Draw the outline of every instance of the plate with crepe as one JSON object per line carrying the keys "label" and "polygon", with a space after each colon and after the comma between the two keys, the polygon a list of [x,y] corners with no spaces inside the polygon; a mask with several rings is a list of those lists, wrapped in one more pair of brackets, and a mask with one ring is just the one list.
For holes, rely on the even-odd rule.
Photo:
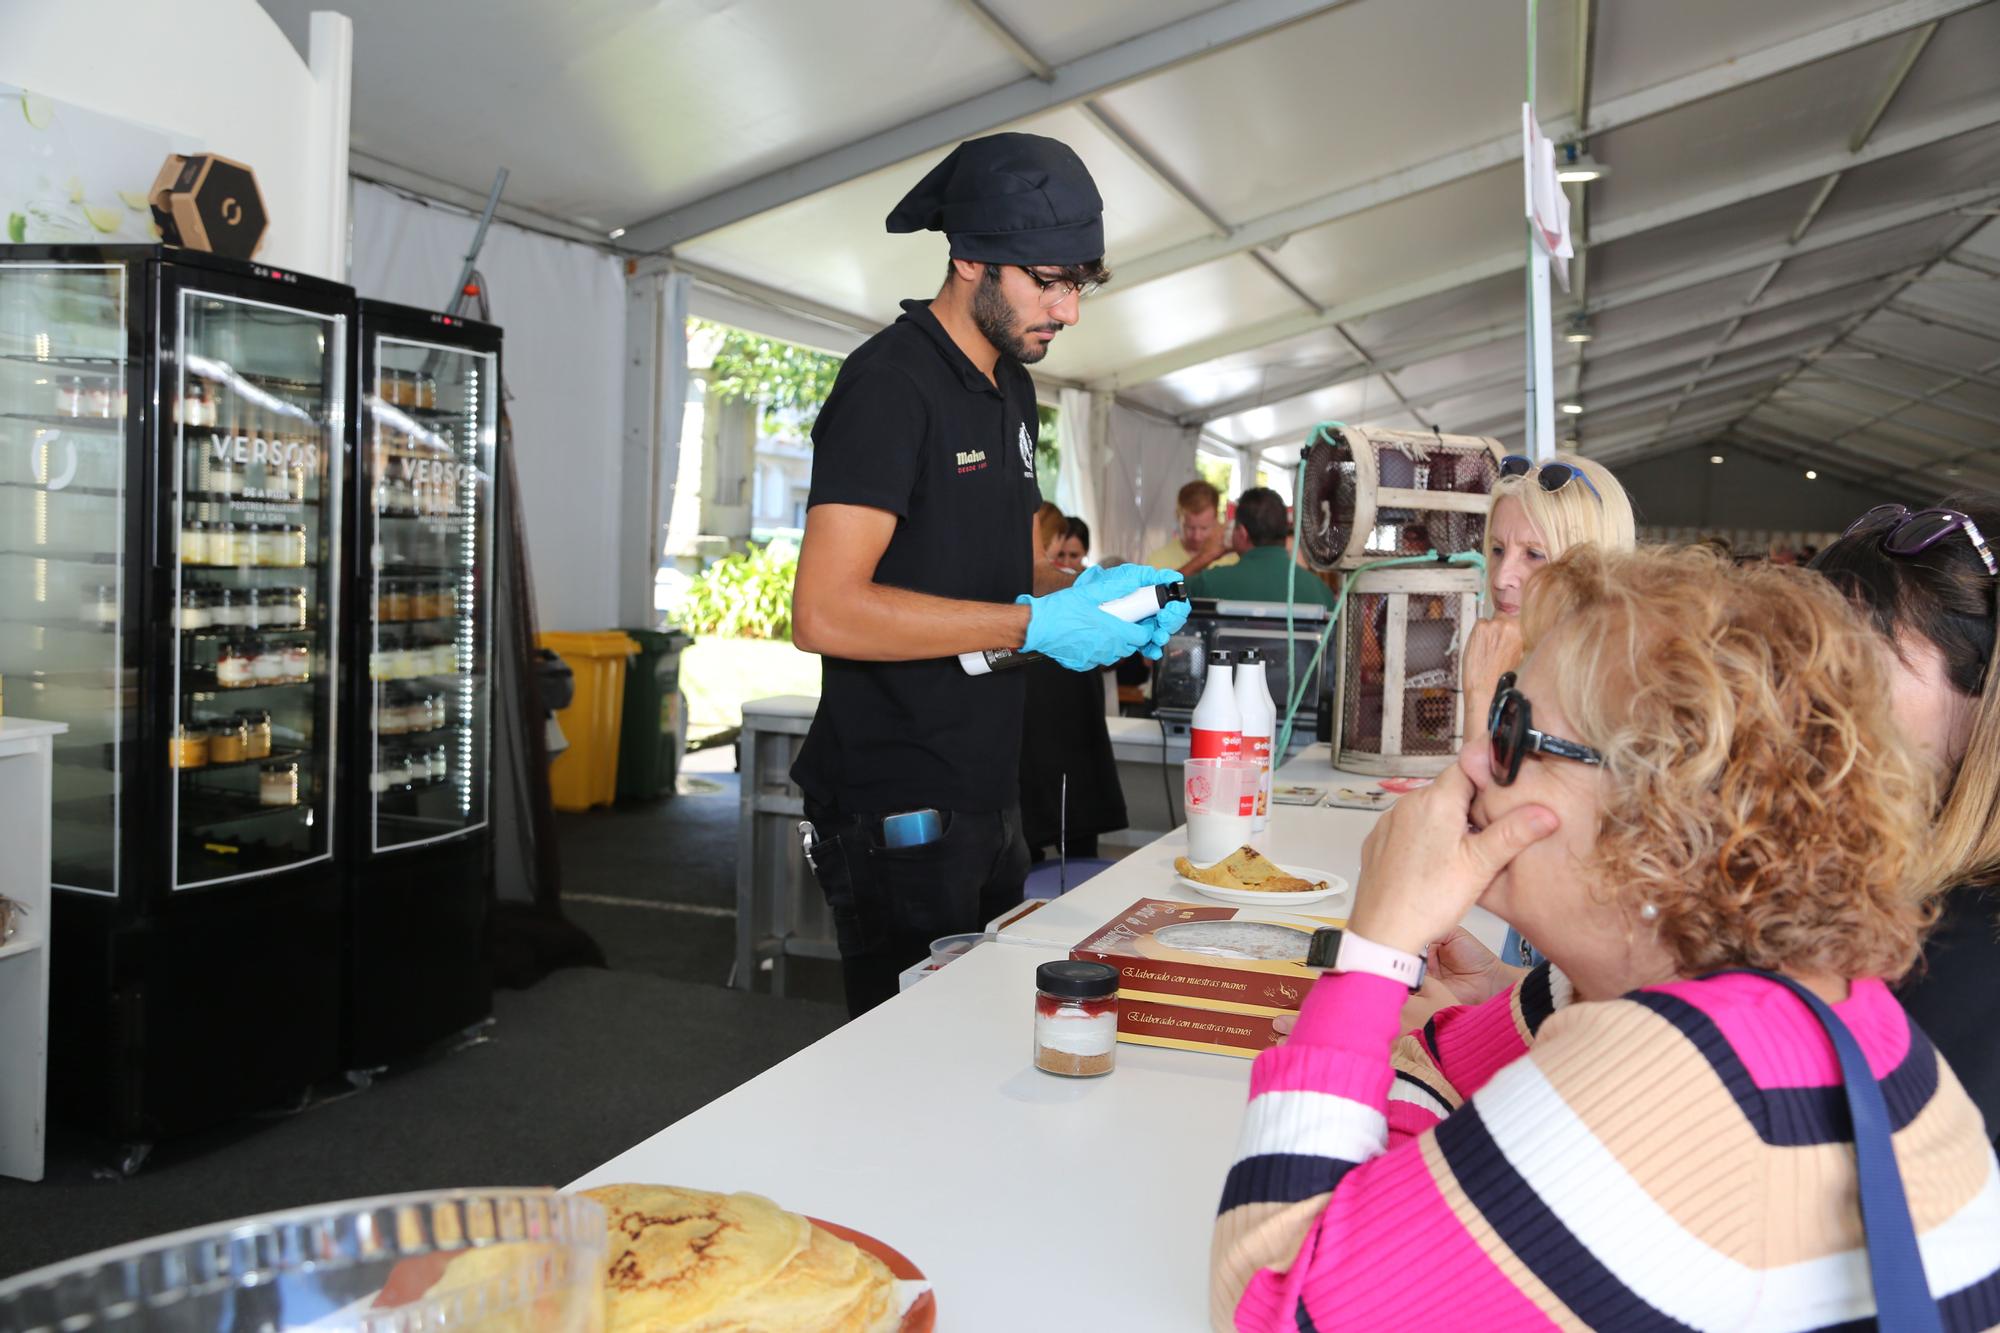
{"label": "plate with crepe", "polygon": [[1348,894],[1350,886],[1342,876],[1310,867],[1281,868],[1253,848],[1244,845],[1213,866],[1199,867],[1184,857],[1176,858],[1174,865],[1180,885],[1219,901],[1248,905],[1271,906],[1298,906]]}
{"label": "plate with crepe", "polygon": [[936,1320],[935,1296],[920,1270],[898,1251],[861,1232],[787,1211],[763,1196],[652,1185],[613,1185],[583,1192],[606,1208],[610,1247],[607,1257],[607,1333],[640,1333],[655,1329],[700,1330],[705,1333],[754,1328],[798,1328],[843,1333],[932,1333]]}

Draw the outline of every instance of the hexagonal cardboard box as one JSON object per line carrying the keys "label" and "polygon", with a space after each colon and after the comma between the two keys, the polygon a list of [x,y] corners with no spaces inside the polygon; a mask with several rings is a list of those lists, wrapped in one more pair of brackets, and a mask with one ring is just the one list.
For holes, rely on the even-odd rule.
{"label": "hexagonal cardboard box", "polygon": [[186,156],[172,155],[164,164],[148,199],[166,242],[235,259],[250,259],[260,245],[269,220],[252,170],[243,164],[211,153]]}

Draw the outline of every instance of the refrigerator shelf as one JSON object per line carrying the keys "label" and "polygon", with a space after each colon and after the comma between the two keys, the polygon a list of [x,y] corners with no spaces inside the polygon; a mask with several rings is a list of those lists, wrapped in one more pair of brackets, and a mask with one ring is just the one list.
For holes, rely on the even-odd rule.
{"label": "refrigerator shelf", "polygon": [[370,619],[368,623],[377,629],[400,629],[416,627],[451,625],[456,624],[460,617],[455,614],[451,616],[393,620],[386,620],[378,618]]}
{"label": "refrigerator shelf", "polygon": [[120,563],[119,553],[102,551],[66,551],[56,548],[30,548],[26,549],[0,549],[0,557],[48,560],[55,563],[114,566]]}
{"label": "refrigerator shelf", "polygon": [[227,761],[212,760],[201,766],[176,769],[174,771],[184,778],[193,777],[205,772],[248,768],[266,764],[300,761],[310,759],[314,752],[302,749],[274,747],[268,755],[258,757]]}
{"label": "refrigerator shelf", "polygon": [[221,503],[257,508],[291,509],[300,507],[319,508],[322,502],[318,499],[247,497],[240,494],[210,491],[189,490],[180,495],[184,502],[212,504]]}
{"label": "refrigerator shelf", "polygon": [[[212,789],[189,789],[184,787],[180,796],[180,824],[184,836],[190,832],[210,830],[253,819],[275,815],[297,815],[300,811],[312,812],[313,802],[307,798],[285,805],[264,805],[255,793],[238,793]],[[275,866],[271,869],[282,869],[287,867]]]}
{"label": "refrigerator shelf", "polygon": [[53,370],[83,373],[102,373],[103,368],[125,365],[131,359],[113,356],[87,356],[67,355],[51,357],[41,357],[17,353],[0,353],[0,360],[37,366]]}
{"label": "refrigerator shelf", "polygon": [[123,495],[119,489],[110,488],[72,485],[52,488],[40,483],[22,481],[0,480],[0,487],[33,491],[54,495],[78,495],[105,498],[119,498]]}
{"label": "refrigerator shelf", "polygon": [[183,562],[179,567],[184,578],[190,574],[213,575],[238,575],[263,572],[277,572],[310,578],[317,572],[310,562],[304,565],[214,565],[191,562]]}
{"label": "refrigerator shelf", "polygon": [[377,572],[380,576],[397,578],[412,577],[458,578],[467,576],[469,572],[465,566],[424,565],[391,561],[377,565]]}
{"label": "refrigerator shelf", "polygon": [[117,624],[84,620],[80,618],[51,616],[40,617],[0,616],[0,624],[7,624],[80,633],[114,633],[120,628]]}
{"label": "refrigerator shelf", "polygon": [[309,635],[317,632],[317,626],[309,625],[303,626],[269,627],[229,626],[180,631],[180,636],[184,642],[207,642],[276,635]]}
{"label": "refrigerator shelf", "polygon": [[92,432],[122,433],[126,427],[126,419],[122,417],[89,417],[17,412],[0,412],[0,419],[21,421],[38,425]]}
{"label": "refrigerator shelf", "polygon": [[184,669],[181,678],[182,696],[192,699],[221,695],[238,696],[250,694],[258,690],[310,688],[321,683],[318,677],[309,677],[301,680],[257,681],[242,686],[224,686],[217,681],[213,672],[199,669]]}

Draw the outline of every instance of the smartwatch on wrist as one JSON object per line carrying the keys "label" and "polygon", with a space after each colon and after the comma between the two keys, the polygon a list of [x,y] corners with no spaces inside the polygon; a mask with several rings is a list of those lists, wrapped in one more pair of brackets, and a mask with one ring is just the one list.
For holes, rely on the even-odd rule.
{"label": "smartwatch on wrist", "polygon": [[1423,956],[1411,954],[1382,945],[1336,927],[1321,927],[1313,933],[1306,960],[1309,967],[1338,972],[1356,972],[1380,976],[1399,982],[1414,992],[1421,986],[1426,972],[1426,962]]}

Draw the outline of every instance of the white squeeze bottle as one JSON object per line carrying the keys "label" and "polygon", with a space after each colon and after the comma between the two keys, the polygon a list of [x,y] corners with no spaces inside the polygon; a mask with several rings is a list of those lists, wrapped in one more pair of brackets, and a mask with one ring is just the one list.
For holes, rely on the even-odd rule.
{"label": "white squeeze bottle", "polygon": [[1204,690],[1191,718],[1190,759],[1239,759],[1242,755],[1242,727],[1233,679],[1232,656],[1228,651],[1214,651],[1208,655],[1208,674]]}
{"label": "white squeeze bottle", "polygon": [[1235,691],[1242,731],[1241,756],[1245,761],[1257,763],[1261,771],[1253,809],[1244,812],[1254,814],[1253,832],[1267,828],[1273,765],[1272,747],[1275,730],[1275,704],[1269,692],[1267,673],[1259,650],[1247,650],[1235,672]]}

